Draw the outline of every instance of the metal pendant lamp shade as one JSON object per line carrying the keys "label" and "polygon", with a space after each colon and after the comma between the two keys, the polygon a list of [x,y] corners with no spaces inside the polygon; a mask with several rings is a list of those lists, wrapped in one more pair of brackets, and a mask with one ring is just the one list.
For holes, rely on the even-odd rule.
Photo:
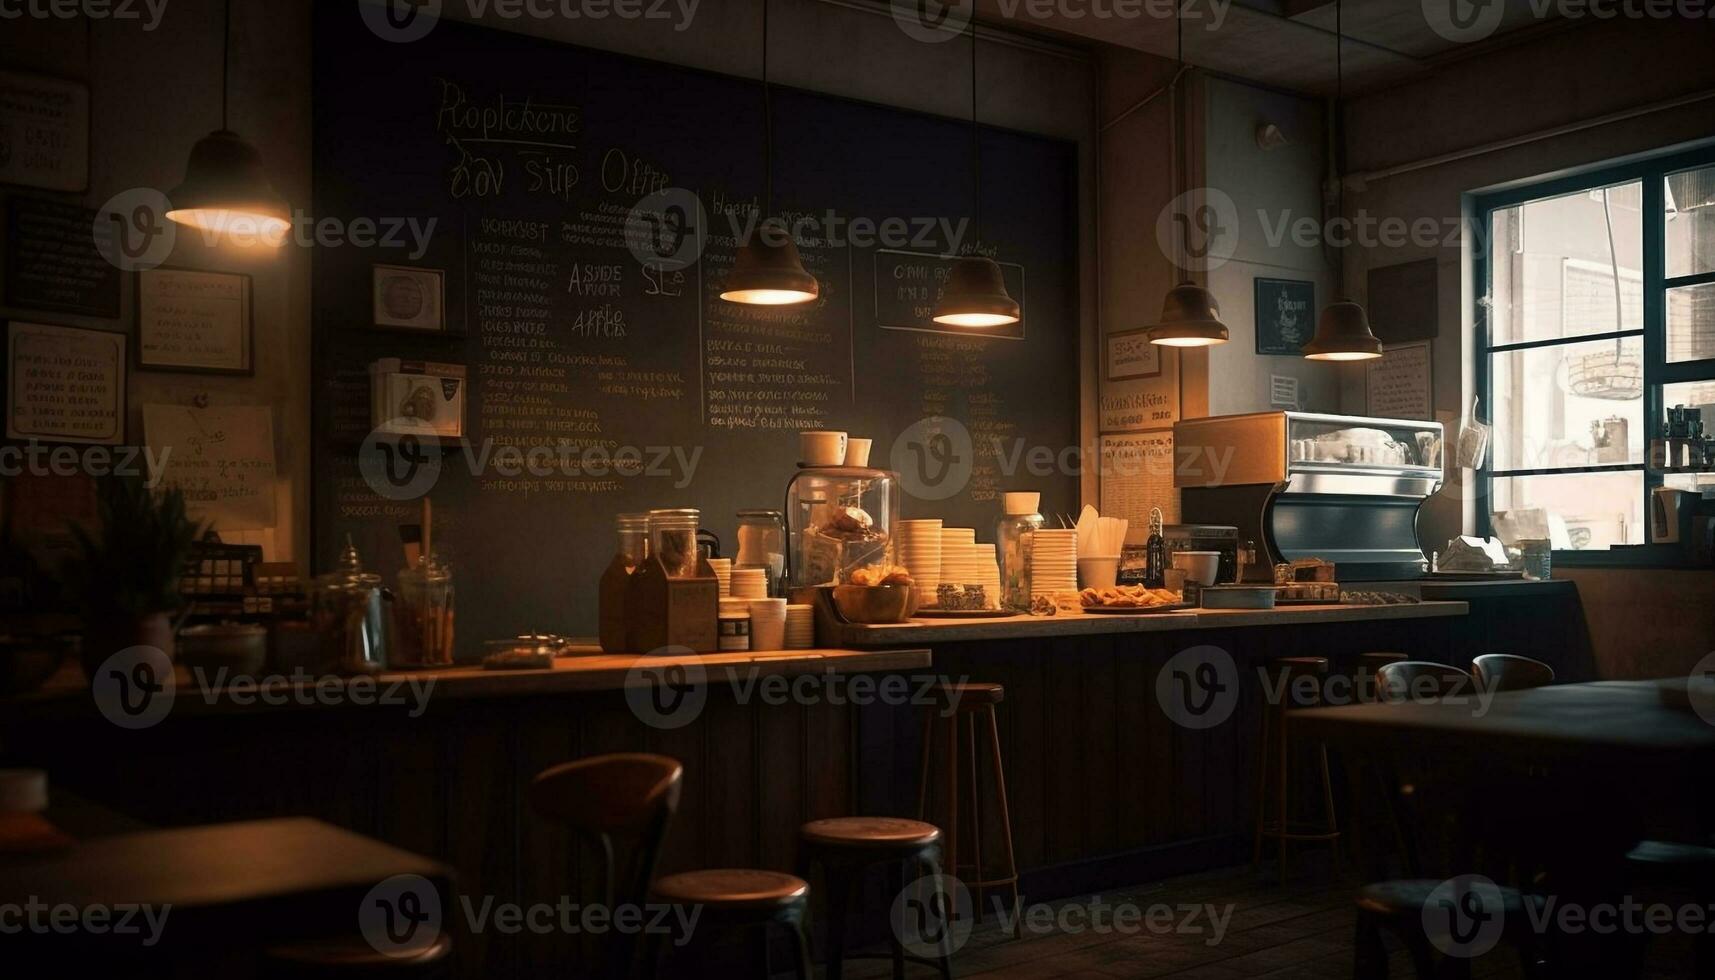
{"label": "metal pendant lamp shade", "polygon": [[946,325],[974,328],[987,328],[1017,323],[1021,317],[1021,306],[1007,293],[1001,268],[994,260],[984,256],[965,256],[956,260],[932,317],[934,322]]}
{"label": "metal pendant lamp shade", "polygon": [[1208,290],[1190,281],[1184,281],[1169,291],[1164,300],[1160,321],[1148,330],[1148,340],[1155,345],[1178,347],[1201,347],[1217,345],[1229,341],[1229,329],[1221,322],[1217,302]]}
{"label": "metal pendant lamp shade", "polygon": [[170,192],[171,209],[166,216],[175,222],[203,229],[282,239],[290,225],[286,202],[272,187],[257,150],[231,130],[219,129],[200,140],[191,149],[184,181]]}
{"label": "metal pendant lamp shade", "polygon": [[1372,332],[1364,308],[1357,303],[1342,299],[1327,306],[1320,312],[1316,336],[1301,349],[1306,359],[1329,361],[1350,361],[1374,359],[1383,356],[1382,343]]}
{"label": "metal pendant lamp shade", "polygon": [[819,296],[819,281],[804,268],[796,244],[785,226],[777,221],[768,221],[758,228],[739,250],[720,296],[723,300],[739,304],[773,306],[798,304],[813,301]]}

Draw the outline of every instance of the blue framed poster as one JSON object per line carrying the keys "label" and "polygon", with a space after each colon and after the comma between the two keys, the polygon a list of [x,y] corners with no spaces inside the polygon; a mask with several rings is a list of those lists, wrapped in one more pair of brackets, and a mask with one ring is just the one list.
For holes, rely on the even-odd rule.
{"label": "blue framed poster", "polygon": [[1316,312],[1313,282],[1258,277],[1254,282],[1254,296],[1256,353],[1260,355],[1283,355],[1300,356],[1302,347],[1313,338]]}

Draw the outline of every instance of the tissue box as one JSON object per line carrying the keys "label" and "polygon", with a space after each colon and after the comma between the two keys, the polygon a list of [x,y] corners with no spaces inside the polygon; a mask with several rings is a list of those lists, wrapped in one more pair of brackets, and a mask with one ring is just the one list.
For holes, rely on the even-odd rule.
{"label": "tissue box", "polygon": [[371,388],[371,426],[382,433],[421,434],[427,431],[444,438],[462,438],[465,433],[465,404],[468,385],[466,368],[462,365],[382,357],[369,365]]}

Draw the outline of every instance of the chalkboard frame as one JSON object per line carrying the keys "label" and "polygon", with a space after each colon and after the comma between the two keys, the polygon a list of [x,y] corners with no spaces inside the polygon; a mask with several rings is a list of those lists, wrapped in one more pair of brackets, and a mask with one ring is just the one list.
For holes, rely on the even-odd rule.
{"label": "chalkboard frame", "polygon": [[[254,283],[250,274],[177,266],[162,265],[145,270],[140,269],[133,276],[134,319],[136,326],[136,341],[132,346],[132,365],[140,371],[226,376],[253,377],[255,372],[254,299]],[[143,299],[144,277],[159,272],[186,272],[235,278],[242,280],[244,301],[242,333],[244,366],[240,368],[214,368],[157,361],[148,363],[144,359],[144,326]]]}
{"label": "chalkboard frame", "polygon": [[81,203],[37,194],[11,193],[5,195],[3,239],[5,244],[3,265],[5,276],[5,304],[18,309],[105,319],[119,319],[122,313],[123,271],[103,257],[102,261],[108,264],[112,271],[106,274],[95,302],[83,303],[62,303],[42,300],[19,292],[20,285],[15,263],[20,252],[16,239],[16,215],[19,208],[33,205],[72,208],[86,213],[91,229],[100,212]]}
{"label": "chalkboard frame", "polygon": [[1315,292],[1315,283],[1311,281],[1264,277],[1256,277],[1253,281],[1253,316],[1255,323],[1255,353],[1259,355],[1280,356],[1300,356],[1303,344],[1292,344],[1282,341],[1278,321],[1264,315],[1265,306],[1262,299],[1265,289],[1277,287],[1283,291],[1300,292],[1307,301],[1306,310],[1316,311]]}

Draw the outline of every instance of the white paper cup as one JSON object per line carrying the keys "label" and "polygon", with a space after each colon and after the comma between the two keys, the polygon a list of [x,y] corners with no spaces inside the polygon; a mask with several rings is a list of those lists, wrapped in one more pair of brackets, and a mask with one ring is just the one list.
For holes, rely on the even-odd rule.
{"label": "white paper cup", "polygon": [[869,459],[873,440],[869,438],[859,438],[853,437],[848,439],[843,462],[846,467],[868,467]]}
{"label": "white paper cup", "polygon": [[786,607],[788,602],[783,598],[753,599],[750,604],[751,620],[751,649],[757,651],[777,651],[785,648]]}
{"label": "white paper cup", "polygon": [[847,451],[848,435],[843,431],[819,430],[808,430],[799,432],[800,446],[800,461],[807,466],[839,466],[844,463]]}
{"label": "white paper cup", "polygon": [[1079,558],[1077,562],[1078,578],[1081,586],[1085,588],[1111,588],[1116,585],[1120,556]]}
{"label": "white paper cup", "polygon": [[1215,551],[1184,551],[1173,554],[1173,566],[1186,571],[1188,580],[1204,586],[1214,585],[1218,574],[1220,553]]}

